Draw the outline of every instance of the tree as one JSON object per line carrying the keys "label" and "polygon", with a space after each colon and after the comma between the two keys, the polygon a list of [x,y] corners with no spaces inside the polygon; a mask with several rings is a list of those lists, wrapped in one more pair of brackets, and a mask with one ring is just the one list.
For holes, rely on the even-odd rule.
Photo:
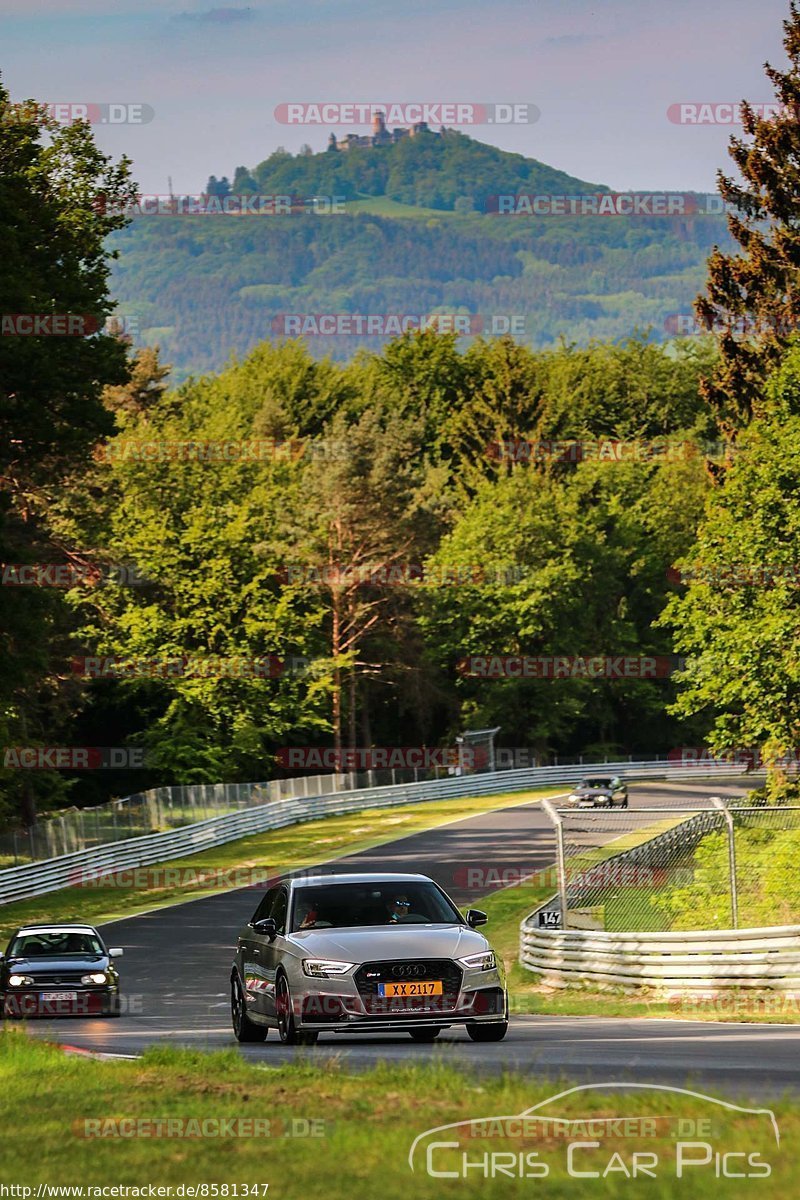
{"label": "tree", "polygon": [[675,631],[676,646],[689,660],[674,711],[683,717],[702,713],[712,720],[710,746],[716,753],[757,750],[770,769],[770,792],[776,795],[783,780],[778,761],[785,755],[796,755],[800,740],[800,574],[800,346],[793,346],[778,372],[772,377],[755,407],[758,414],[736,440],[737,452],[721,486],[715,489],[695,547],[680,567],[690,581],[684,595],[673,597],[665,615]]}
{"label": "tree", "polygon": [[[59,128],[33,100],[14,105],[0,83],[0,315],[11,324],[0,338],[0,555],[4,562],[50,561],[55,556],[47,521],[52,496],[65,476],[89,462],[92,444],[114,429],[113,415],[102,404],[103,386],[123,383],[127,377],[126,346],[120,339],[100,332],[113,307],[108,295],[109,259],[105,238],[125,224],[124,209],[136,197],[126,158],[115,164],[96,148],[87,121]],[[4,668],[0,682],[0,735],[5,746],[20,738],[29,744],[47,736],[51,742],[76,703],[72,685],[63,685],[63,664],[67,655],[68,614],[59,596],[37,589],[1,588],[0,623]],[[59,789],[58,777],[37,773],[35,779],[15,777],[7,782],[12,802],[28,823],[34,819],[38,795],[48,801]],[[27,336],[13,322],[13,314],[41,319],[39,335]],[[72,336],[47,331],[47,322],[72,317]]]}
{"label": "tree", "polygon": [[744,180],[740,183],[720,172],[718,176],[721,194],[730,208],[728,226],[742,251],[728,254],[715,247],[708,261],[707,294],[698,297],[695,307],[701,321],[718,335],[721,359],[717,373],[703,384],[703,394],[728,430],[737,429],[757,411],[766,375],[779,363],[789,336],[800,320],[800,288],[797,281],[800,258],[800,176],[796,168],[800,154],[800,6],[792,0],[789,20],[784,22],[784,44],[789,61],[789,69],[781,72],[768,63],[764,66],[782,110],[775,115],[761,118],[747,102],[742,104],[742,124],[749,140],[732,137],[729,151]]}
{"label": "tree", "polygon": [[[432,496],[426,488],[426,466],[423,454],[421,419],[374,406],[349,423],[342,413],[335,417],[320,445],[321,457],[317,465],[309,464],[307,486],[310,526],[301,553],[310,573],[310,587],[323,597],[333,679],[332,716],[334,750],[341,751],[346,711],[350,744],[355,746],[359,679],[380,674],[385,682],[391,662],[403,657],[397,645],[407,639],[411,610],[405,601],[413,568],[436,542],[436,520],[431,508]],[[376,660],[368,651],[376,646],[382,633],[385,657]]]}

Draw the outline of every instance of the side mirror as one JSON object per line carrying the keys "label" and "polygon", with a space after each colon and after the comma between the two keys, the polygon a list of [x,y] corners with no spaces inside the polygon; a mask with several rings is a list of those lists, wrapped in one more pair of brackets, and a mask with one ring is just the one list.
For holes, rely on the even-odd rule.
{"label": "side mirror", "polygon": [[257,933],[261,934],[267,937],[270,941],[274,940],[277,935],[277,927],[273,918],[265,918],[258,921],[254,922],[253,927]]}
{"label": "side mirror", "polygon": [[119,958],[123,956],[124,952],[123,948],[117,947],[109,949],[109,958]]}
{"label": "side mirror", "polygon": [[486,913],[476,909],[469,909],[466,913],[466,919],[468,924],[472,929],[486,924],[488,920],[488,917]]}

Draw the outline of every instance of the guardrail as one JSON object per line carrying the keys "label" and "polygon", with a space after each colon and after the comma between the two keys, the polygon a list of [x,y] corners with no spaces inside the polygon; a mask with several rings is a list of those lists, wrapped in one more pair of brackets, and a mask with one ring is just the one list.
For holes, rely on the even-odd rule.
{"label": "guardrail", "polygon": [[536,929],[526,924],[528,917],[521,927],[520,961],[525,968],[538,974],[542,983],[560,987],[580,983],[655,987],[661,989],[710,991],[735,987],[800,991],[800,926],[782,926],[733,930],[688,931],[657,933],[614,933],[594,931]]}
{"label": "guardrail", "polygon": [[[74,885],[91,874],[117,872],[183,857],[249,835],[330,816],[371,809],[461,797],[515,793],[577,782],[590,769],[597,771],[600,766],[569,765],[503,771],[332,793],[301,799],[278,800],[169,831],[145,835],[0,871],[0,905],[40,895]],[[736,774],[726,763],[694,767],[662,761],[602,763],[602,773],[621,774],[640,779],[668,778],[678,780]]]}

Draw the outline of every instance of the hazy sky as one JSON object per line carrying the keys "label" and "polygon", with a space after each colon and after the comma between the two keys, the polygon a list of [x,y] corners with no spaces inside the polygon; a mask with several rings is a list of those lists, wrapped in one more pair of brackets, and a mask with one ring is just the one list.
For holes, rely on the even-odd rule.
{"label": "hazy sky", "polygon": [[[322,150],[331,127],[291,127],[277,122],[274,109],[283,102],[438,102],[531,103],[542,112],[536,124],[467,128],[474,137],[538,158],[584,179],[622,189],[713,190],[716,168],[727,165],[727,140],[737,127],[676,125],[667,118],[668,106],[682,102],[767,102],[773,97],[761,66],[766,59],[782,66],[781,25],[789,0],[511,0],[491,4],[465,0],[250,0],[75,0],[0,0],[0,70],[14,100],[149,105],[155,115],[147,124],[98,125],[98,141],[107,152],[130,154],[142,192],[165,192],[169,175],[177,191],[199,191],[210,174],[232,174],[237,164],[255,165],[279,145],[295,151],[304,141]],[[350,123],[335,132],[365,132]]]}

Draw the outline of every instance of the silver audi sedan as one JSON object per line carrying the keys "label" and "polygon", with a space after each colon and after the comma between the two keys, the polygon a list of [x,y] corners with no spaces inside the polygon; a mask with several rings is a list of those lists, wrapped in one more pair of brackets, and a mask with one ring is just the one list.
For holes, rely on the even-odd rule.
{"label": "silver audi sedan", "polygon": [[234,1034],[240,1042],[264,1041],[270,1028],[277,1028],[283,1044],[314,1044],[320,1032],[408,1032],[415,1041],[432,1042],[443,1028],[461,1024],[475,1042],[501,1041],[508,1028],[508,1005],[503,969],[485,937],[475,928],[486,923],[486,914],[472,908],[463,916],[443,890],[424,874],[333,874],[289,878],[267,892],[247,926],[240,932],[231,973],[231,1003]]}

